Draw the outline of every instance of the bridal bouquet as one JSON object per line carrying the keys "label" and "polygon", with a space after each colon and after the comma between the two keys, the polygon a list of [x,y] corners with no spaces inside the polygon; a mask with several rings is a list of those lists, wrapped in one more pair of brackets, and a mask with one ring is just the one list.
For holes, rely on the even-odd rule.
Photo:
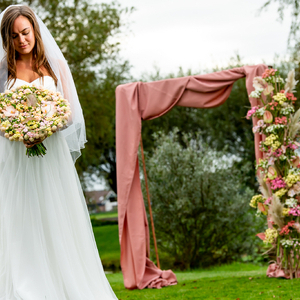
{"label": "bridal bouquet", "polygon": [[59,129],[66,125],[71,113],[69,102],[61,96],[59,92],[48,91],[42,87],[30,86],[23,85],[19,87],[8,90],[0,94],[0,130],[6,134],[3,135],[11,141],[18,141],[41,142],[26,150],[27,157],[34,156],[42,156],[46,154],[46,149],[42,142],[45,138],[50,136]]}
{"label": "bridal bouquet", "polygon": [[295,112],[294,104],[297,99],[293,94],[297,82],[294,77],[294,71],[289,72],[287,79],[284,81],[279,75],[279,71],[272,69],[267,69],[261,77],[254,78],[253,85],[255,89],[249,96],[250,97],[259,99],[261,104],[253,107],[249,110],[246,117],[249,119],[253,116],[257,122],[253,129],[253,133],[258,133],[265,136],[260,144],[260,149],[263,153],[264,158],[259,160],[256,165],[258,177],[260,194],[255,196],[251,199],[250,206],[257,209],[258,215],[266,215],[269,227],[265,232],[257,235],[266,243],[271,245],[272,247],[268,252],[273,249],[276,251],[276,268],[284,269],[286,276],[291,278],[299,276],[298,270],[300,261],[300,159],[295,151],[300,145],[297,140],[300,129],[300,109]]}

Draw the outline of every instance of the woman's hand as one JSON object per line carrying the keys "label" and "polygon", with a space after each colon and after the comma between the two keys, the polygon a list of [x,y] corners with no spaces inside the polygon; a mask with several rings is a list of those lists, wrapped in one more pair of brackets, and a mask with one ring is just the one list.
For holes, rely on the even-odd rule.
{"label": "woman's hand", "polygon": [[30,148],[34,146],[43,142],[46,138],[47,137],[43,137],[43,138],[36,139],[32,142],[28,140],[23,140],[23,142],[26,147],[26,148]]}

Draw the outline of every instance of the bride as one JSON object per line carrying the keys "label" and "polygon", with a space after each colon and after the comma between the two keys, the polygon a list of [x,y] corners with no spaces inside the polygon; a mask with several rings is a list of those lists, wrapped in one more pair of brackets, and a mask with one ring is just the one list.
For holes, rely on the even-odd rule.
{"label": "bride", "polygon": [[49,90],[60,91],[71,104],[72,116],[67,128],[42,141],[47,149],[47,154],[42,158],[25,156],[26,147],[32,147],[35,143],[12,142],[0,135],[0,300],[108,300],[117,299],[106,278],[101,264],[84,198],[75,168],[74,163],[85,143],[85,131],[84,122],[73,79],[65,59],[45,25],[28,6],[10,6],[0,15],[2,43],[0,51],[1,64],[0,77],[1,91],[23,85],[42,85]]}

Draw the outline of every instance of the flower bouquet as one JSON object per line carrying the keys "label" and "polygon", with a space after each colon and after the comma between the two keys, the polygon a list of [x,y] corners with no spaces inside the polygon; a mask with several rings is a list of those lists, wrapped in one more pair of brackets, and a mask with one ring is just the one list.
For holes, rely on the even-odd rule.
{"label": "flower bouquet", "polygon": [[26,153],[28,157],[33,156],[42,156],[46,154],[46,149],[42,142],[45,138],[50,136],[65,125],[66,125],[71,114],[69,102],[61,96],[59,92],[48,91],[42,87],[30,86],[23,85],[19,87],[8,90],[0,94],[0,130],[6,134],[3,135],[11,141],[19,141],[35,144],[31,148],[27,148]]}
{"label": "flower bouquet", "polygon": [[287,79],[284,81],[280,76],[278,71],[273,69],[267,69],[261,77],[254,78],[253,85],[255,89],[249,96],[250,97],[259,99],[261,104],[250,109],[247,114],[246,118],[256,117],[258,120],[252,131],[265,136],[260,144],[260,149],[263,153],[263,159],[260,159],[256,166],[259,185],[260,194],[255,196],[251,199],[250,206],[257,209],[257,215],[266,215],[268,222],[269,228],[263,233],[257,235],[263,239],[264,243],[272,245],[271,250],[275,250],[276,254],[276,268],[284,271],[285,276],[291,278],[299,276],[300,250],[300,165],[299,158],[295,151],[300,145],[297,141],[298,134],[300,129],[300,109],[295,112],[294,104],[297,99],[293,93],[297,82],[294,77],[294,71],[289,72]]}

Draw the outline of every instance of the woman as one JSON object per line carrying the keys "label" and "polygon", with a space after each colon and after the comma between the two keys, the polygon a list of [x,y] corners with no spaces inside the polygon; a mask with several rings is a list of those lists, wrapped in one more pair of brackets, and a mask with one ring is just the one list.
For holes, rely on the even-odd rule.
{"label": "woman", "polygon": [[[116,298],[105,276],[98,253],[84,198],[75,168],[74,163],[85,143],[85,131],[82,113],[72,77],[66,62],[51,35],[41,20],[27,6],[10,6],[0,15],[3,52],[0,55],[2,59],[0,86],[4,89],[25,85],[40,84],[50,90],[59,91],[71,102],[72,116],[67,128],[54,134],[43,141],[48,153],[42,158],[28,158],[23,144],[19,142],[12,142],[0,135],[0,300],[7,300],[111,300]],[[33,143],[28,142],[25,147],[32,147]]]}

